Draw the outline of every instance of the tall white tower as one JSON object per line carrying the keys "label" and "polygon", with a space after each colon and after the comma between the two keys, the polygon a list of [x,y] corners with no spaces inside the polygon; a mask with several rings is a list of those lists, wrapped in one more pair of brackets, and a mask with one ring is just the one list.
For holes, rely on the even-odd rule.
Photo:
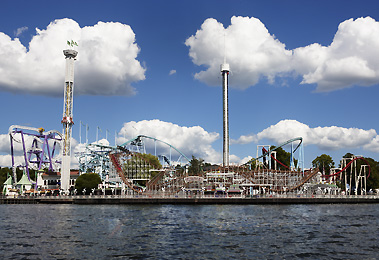
{"label": "tall white tower", "polygon": [[223,87],[223,166],[228,168],[229,164],[229,135],[228,106],[228,79],[230,68],[229,64],[227,64],[224,60],[224,62],[221,66],[222,81]]}
{"label": "tall white tower", "polygon": [[63,144],[63,154],[61,169],[61,189],[66,192],[68,192],[70,185],[70,179],[71,141],[72,125],[74,124],[73,119],[73,102],[74,80],[74,60],[78,53],[77,51],[70,49],[63,51],[66,61],[65,79],[64,94],[63,118],[62,120],[64,137]]}

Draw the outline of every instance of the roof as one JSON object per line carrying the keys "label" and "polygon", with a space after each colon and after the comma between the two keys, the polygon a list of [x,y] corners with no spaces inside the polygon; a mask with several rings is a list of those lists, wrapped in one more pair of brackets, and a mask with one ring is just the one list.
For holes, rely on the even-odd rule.
{"label": "roof", "polygon": [[[45,172],[41,175],[46,176],[59,176],[62,174],[59,172]],[[79,174],[79,170],[71,170],[70,172],[70,176],[80,175]]]}
{"label": "roof", "polygon": [[17,181],[17,185],[32,185],[32,184],[28,179],[28,178],[25,173],[22,175],[22,177],[18,183]]}
{"label": "roof", "polygon": [[11,176],[7,177],[9,178],[4,182],[4,185],[12,185],[13,181]]}

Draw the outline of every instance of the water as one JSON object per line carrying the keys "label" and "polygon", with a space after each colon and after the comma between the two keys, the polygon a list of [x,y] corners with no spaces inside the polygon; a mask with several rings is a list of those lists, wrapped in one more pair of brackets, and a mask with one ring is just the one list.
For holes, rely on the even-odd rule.
{"label": "water", "polygon": [[357,204],[355,205],[174,205],[148,205],[144,206],[102,205],[0,205],[0,259],[184,259],[379,259],[379,208],[377,204]]}

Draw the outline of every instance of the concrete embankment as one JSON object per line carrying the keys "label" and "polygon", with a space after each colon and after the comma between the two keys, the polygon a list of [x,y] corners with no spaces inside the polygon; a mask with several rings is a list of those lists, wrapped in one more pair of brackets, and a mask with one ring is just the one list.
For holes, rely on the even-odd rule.
{"label": "concrete embankment", "polygon": [[345,204],[368,203],[379,203],[379,196],[358,196],[332,197],[271,197],[249,198],[198,198],[194,197],[190,198],[170,197],[129,197],[107,196],[82,196],[68,197],[63,196],[59,197],[52,197],[8,198],[0,198],[0,204],[68,204],[91,205],[111,204],[120,205],[153,204],[201,205],[208,204],[208,205],[217,204],[255,205],[266,204],[276,205],[285,204]]}

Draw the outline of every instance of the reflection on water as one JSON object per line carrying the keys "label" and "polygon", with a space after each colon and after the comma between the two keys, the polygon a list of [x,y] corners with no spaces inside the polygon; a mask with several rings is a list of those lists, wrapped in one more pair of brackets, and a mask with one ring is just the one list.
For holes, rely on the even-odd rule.
{"label": "reflection on water", "polygon": [[318,259],[322,258],[343,259],[376,259],[379,248],[377,241],[379,232],[379,207],[375,204],[347,205],[283,205],[279,206],[267,205],[149,205],[144,206],[88,205],[0,205],[0,230],[1,234],[0,253],[1,259],[102,259],[109,258],[132,259],[254,259],[286,259],[301,258]]}

